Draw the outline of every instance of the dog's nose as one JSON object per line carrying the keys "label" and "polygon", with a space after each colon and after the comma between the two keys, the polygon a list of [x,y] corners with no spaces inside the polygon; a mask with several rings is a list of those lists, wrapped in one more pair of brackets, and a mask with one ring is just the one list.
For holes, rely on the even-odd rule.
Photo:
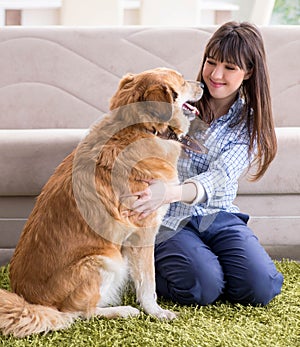
{"label": "dog's nose", "polygon": [[197,86],[202,88],[203,90],[204,88],[204,84],[202,82],[198,81],[191,80],[187,80],[188,83],[197,85]]}

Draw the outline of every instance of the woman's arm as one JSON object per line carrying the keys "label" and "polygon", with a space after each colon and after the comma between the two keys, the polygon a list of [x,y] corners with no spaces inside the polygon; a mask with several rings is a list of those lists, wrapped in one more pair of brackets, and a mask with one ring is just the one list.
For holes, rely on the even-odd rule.
{"label": "woman's arm", "polygon": [[184,203],[191,204],[198,202],[203,202],[206,198],[206,194],[204,189],[202,185],[197,182],[187,181],[182,184],[170,182],[165,182],[161,180],[154,180],[149,182],[149,187],[143,191],[133,194],[139,197],[134,203],[131,209],[136,213],[140,214],[140,218],[144,218],[162,206],[162,205],[180,201]]}
{"label": "woman's arm", "polygon": [[186,180],[182,184],[171,182],[165,182],[158,180],[149,181],[149,186],[146,190],[133,194],[139,198],[134,202],[132,209],[132,214],[136,213],[140,214],[140,218],[144,218],[163,205],[179,201],[188,204],[193,205],[199,203],[203,203],[209,206],[219,208],[231,204],[236,195],[237,186],[237,182],[240,176],[247,166],[249,166],[250,160],[248,150],[248,144],[244,142],[238,142],[234,143],[230,143],[217,154],[216,159],[211,161],[208,170]]}
{"label": "woman's arm", "polygon": [[244,143],[230,143],[219,154],[216,159],[210,162],[208,170],[192,178],[192,180],[197,182],[203,186],[207,195],[206,205],[217,208],[224,207],[231,203],[235,197],[238,186],[238,181],[241,175],[250,164],[250,159],[248,149],[248,145]]}

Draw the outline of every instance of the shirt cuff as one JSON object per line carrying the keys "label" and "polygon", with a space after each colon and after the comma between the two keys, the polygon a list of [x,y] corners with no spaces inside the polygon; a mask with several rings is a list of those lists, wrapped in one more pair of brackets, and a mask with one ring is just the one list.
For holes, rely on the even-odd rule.
{"label": "shirt cuff", "polygon": [[196,192],[197,190],[196,196],[193,201],[189,202],[190,203],[184,202],[182,202],[183,204],[191,206],[195,205],[198,203],[202,203],[206,201],[207,197],[206,192],[203,186],[199,181],[191,179],[188,179],[184,181],[183,184],[189,183],[193,183],[196,187]]}

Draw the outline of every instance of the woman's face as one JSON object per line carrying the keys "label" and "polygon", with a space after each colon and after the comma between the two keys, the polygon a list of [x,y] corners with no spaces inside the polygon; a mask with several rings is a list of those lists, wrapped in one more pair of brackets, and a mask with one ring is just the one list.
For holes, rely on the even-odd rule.
{"label": "woman's face", "polygon": [[235,98],[240,86],[245,79],[249,78],[250,74],[245,71],[234,64],[225,62],[221,62],[214,59],[208,57],[204,64],[202,75],[204,81],[207,87],[212,98],[220,100],[222,99],[230,101],[230,100]]}

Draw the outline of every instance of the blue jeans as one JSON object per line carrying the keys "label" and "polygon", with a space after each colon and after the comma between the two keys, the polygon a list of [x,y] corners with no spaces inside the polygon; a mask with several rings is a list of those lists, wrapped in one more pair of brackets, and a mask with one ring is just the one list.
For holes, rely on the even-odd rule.
{"label": "blue jeans", "polygon": [[[180,304],[193,304],[206,305],[212,303],[221,297],[235,303],[258,305],[265,305],[280,293],[283,282],[283,275],[277,271],[273,262],[251,230],[247,226],[248,216],[244,214],[235,214],[224,212],[220,212],[214,215],[193,217],[184,227],[164,241],[155,243],[155,262],[157,294]],[[164,233],[163,228],[158,235],[158,239]]]}

